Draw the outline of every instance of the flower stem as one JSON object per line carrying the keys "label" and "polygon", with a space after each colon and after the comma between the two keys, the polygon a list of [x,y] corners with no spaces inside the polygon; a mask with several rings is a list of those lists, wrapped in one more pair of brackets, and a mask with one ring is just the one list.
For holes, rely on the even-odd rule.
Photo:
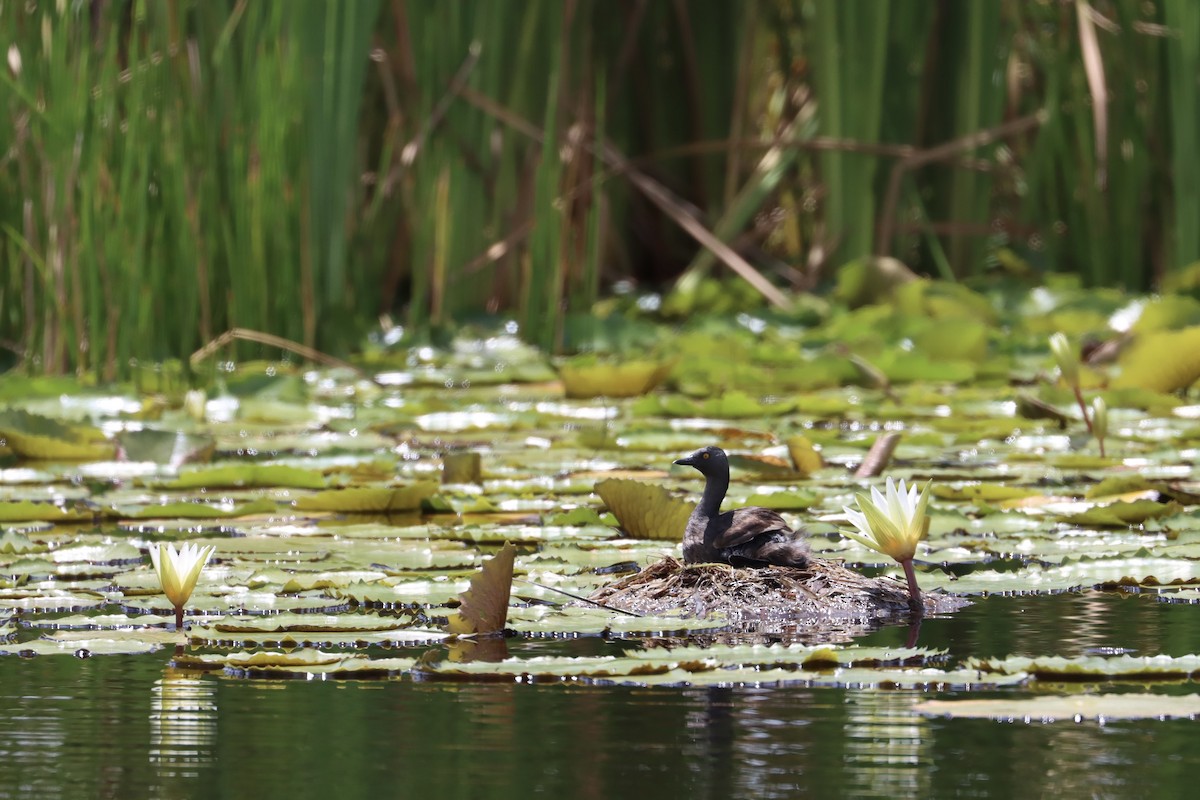
{"label": "flower stem", "polygon": [[912,558],[901,561],[905,573],[910,594],[910,609],[915,618],[920,618],[924,616],[924,607],[921,592],[918,586],[913,565]]}
{"label": "flower stem", "polygon": [[1085,423],[1089,432],[1094,434],[1092,421],[1081,390],[1080,386],[1076,384],[1073,387],[1074,394],[1081,411]]}
{"label": "flower stem", "polygon": [[176,624],[175,622],[176,631],[183,631],[184,621],[184,610],[182,605],[175,607]]}

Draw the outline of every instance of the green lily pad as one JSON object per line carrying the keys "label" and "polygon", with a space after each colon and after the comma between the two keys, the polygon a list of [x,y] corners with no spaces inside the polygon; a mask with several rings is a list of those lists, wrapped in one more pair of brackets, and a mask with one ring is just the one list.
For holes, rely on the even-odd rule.
{"label": "green lily pad", "polygon": [[44,501],[29,501],[0,501],[0,522],[37,521],[65,522],[72,521],[89,521],[95,518],[97,510],[84,503],[78,503],[66,506]]}
{"label": "green lily pad", "polygon": [[106,460],[113,456],[115,447],[98,428],[79,425],[68,425],[53,419],[19,410],[5,409],[0,411],[0,436],[12,451],[23,457],[34,459],[64,461]]}
{"label": "green lily pad", "polygon": [[159,505],[131,506],[114,506],[109,508],[109,512],[116,517],[127,519],[229,519],[254,515],[269,514],[278,510],[277,504],[267,499],[260,499],[238,504],[224,501],[208,502],[202,500],[169,502]]}
{"label": "green lily pad", "polygon": [[279,487],[309,489],[321,489],[327,486],[328,480],[321,472],[282,464],[228,464],[217,466],[183,471],[173,480],[157,482],[162,488],[179,489],[245,487]]}
{"label": "green lily pad", "polygon": [[1087,720],[1106,722],[1117,720],[1132,720],[1193,719],[1200,715],[1200,695],[1164,695],[1144,693],[1124,693],[1022,698],[931,700],[913,705],[913,711],[924,716],[966,719],[991,719],[1000,721],[1053,723],[1063,721],[1075,724]]}
{"label": "green lily pad", "polygon": [[1012,656],[1002,659],[966,659],[964,668],[1006,674],[1024,673],[1032,675],[1040,680],[1085,680],[1092,678],[1099,680],[1122,679],[1143,682],[1159,680],[1184,680],[1200,674],[1200,655],[1173,657],[1163,655],[1140,657],[1121,655],[1112,657],[1091,656],[1070,658],[1045,656],[1033,657]]}
{"label": "green lily pad", "polygon": [[422,502],[433,495],[439,489],[436,481],[420,481],[406,486],[360,487],[327,490],[298,498],[295,503],[297,509],[308,511],[328,511],[346,513],[372,513],[409,511],[419,509]]}
{"label": "green lily pad", "polygon": [[573,358],[560,364],[558,368],[568,398],[618,397],[633,397],[646,394],[660,384],[671,371],[674,360],[633,360],[614,363],[600,360],[593,354]]}

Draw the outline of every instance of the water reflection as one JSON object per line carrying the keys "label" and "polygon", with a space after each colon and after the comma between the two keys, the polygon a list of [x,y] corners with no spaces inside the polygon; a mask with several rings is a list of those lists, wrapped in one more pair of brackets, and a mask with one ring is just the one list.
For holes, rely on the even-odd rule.
{"label": "water reflection", "polygon": [[933,743],[928,719],[914,715],[909,709],[921,697],[920,693],[903,691],[864,691],[845,694],[847,717],[844,727],[845,755],[851,793],[860,797],[929,797],[929,777],[927,765],[934,761]]}
{"label": "water reflection", "polygon": [[[162,652],[145,656],[0,658],[0,798],[287,797],[293,800],[395,796],[451,798],[606,797],[705,798],[1054,796],[1187,796],[1200,762],[1193,721],[1029,724],[916,717],[911,703],[937,693],[793,686],[673,687],[570,686],[556,682],[438,683],[407,679],[370,681],[243,680],[168,669]],[[1200,627],[1195,608],[1091,594],[1079,597],[991,598],[950,617],[925,619],[920,635],[922,646],[950,649],[951,657],[1029,652],[1067,654],[1102,645],[1181,655],[1194,651]],[[551,642],[499,640],[520,657],[601,655],[632,645],[594,638]],[[1063,686],[1017,687],[983,694],[998,697],[1092,689]],[[910,632],[899,625],[869,635],[875,645],[898,646]],[[1188,685],[1153,687],[1159,693],[1196,691]]]}
{"label": "water reflection", "polygon": [[191,671],[168,666],[151,688],[149,762],[154,765],[160,778],[195,778],[201,765],[212,761],[217,731],[216,681],[204,678]]}

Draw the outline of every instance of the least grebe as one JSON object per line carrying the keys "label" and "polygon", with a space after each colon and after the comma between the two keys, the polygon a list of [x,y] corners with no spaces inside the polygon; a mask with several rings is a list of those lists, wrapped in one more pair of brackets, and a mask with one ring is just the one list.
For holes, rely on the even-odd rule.
{"label": "least grebe", "polygon": [[780,514],[764,507],[744,507],[721,513],[720,507],[729,486],[729,465],[726,453],[718,447],[707,446],[673,463],[694,467],[706,477],[706,483],[702,497],[690,517],[684,534],[683,553],[685,563],[719,562],[742,566],[761,566],[769,564],[802,568],[808,563],[809,547],[804,531],[793,531]]}

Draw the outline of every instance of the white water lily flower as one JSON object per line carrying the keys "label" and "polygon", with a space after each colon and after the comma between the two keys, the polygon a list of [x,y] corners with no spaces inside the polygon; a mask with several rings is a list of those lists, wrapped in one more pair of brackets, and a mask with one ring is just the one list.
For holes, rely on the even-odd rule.
{"label": "white water lily flower", "polygon": [[927,513],[929,483],[919,494],[916,486],[906,487],[904,480],[899,480],[899,489],[889,477],[886,484],[886,493],[881,493],[876,487],[871,487],[871,497],[860,493],[855,496],[861,512],[843,506],[844,513],[859,532],[843,531],[845,535],[876,551],[888,556],[899,562],[911,561],[915,554],[917,543],[926,536],[929,524]]}
{"label": "white water lily flower", "polygon": [[171,603],[178,609],[184,606],[193,592],[201,572],[215,551],[215,547],[186,544],[177,551],[173,545],[165,543],[150,549],[151,559],[163,592]]}

